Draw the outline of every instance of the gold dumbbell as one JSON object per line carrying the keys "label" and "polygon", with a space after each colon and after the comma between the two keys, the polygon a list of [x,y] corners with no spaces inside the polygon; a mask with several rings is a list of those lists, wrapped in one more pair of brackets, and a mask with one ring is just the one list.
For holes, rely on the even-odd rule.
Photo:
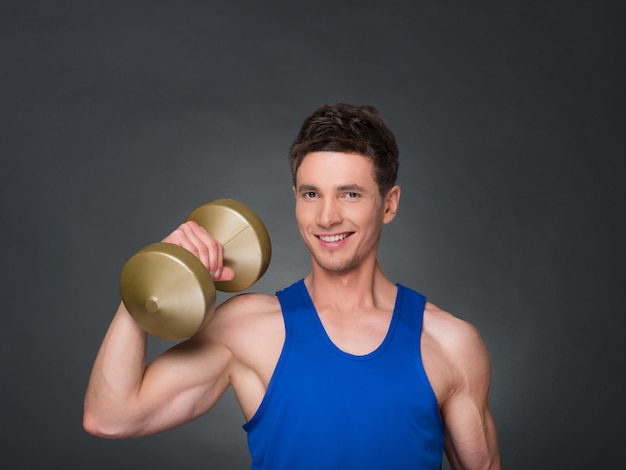
{"label": "gold dumbbell", "polygon": [[216,289],[225,292],[237,292],[247,289],[265,273],[271,258],[271,242],[266,227],[258,216],[246,205],[231,199],[219,199],[207,203],[194,210],[187,219],[195,221],[224,246],[224,265],[232,268],[236,274],[233,280],[214,282],[206,268],[194,254],[179,246],[164,242],[150,244],[131,257],[123,267],[120,278],[120,291],[123,303],[136,322],[147,332],[162,339],[173,340],[188,338],[198,331],[215,309]]}

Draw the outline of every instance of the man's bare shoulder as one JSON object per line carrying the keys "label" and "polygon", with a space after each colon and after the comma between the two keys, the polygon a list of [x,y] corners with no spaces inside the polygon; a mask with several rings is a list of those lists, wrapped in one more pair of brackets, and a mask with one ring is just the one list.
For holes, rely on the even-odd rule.
{"label": "man's bare shoulder", "polygon": [[222,304],[216,311],[208,326],[212,338],[223,345],[230,351],[231,357],[228,374],[245,416],[248,420],[258,407],[264,395],[284,344],[285,328],[280,304],[276,296],[257,294],[242,294],[231,298]]}
{"label": "man's bare shoulder", "polygon": [[453,393],[466,384],[468,379],[481,381],[488,380],[490,369],[487,353],[482,339],[476,327],[467,321],[463,320],[431,303],[427,303],[424,311],[423,350],[425,364],[441,404],[449,394]]}
{"label": "man's bare shoulder", "polygon": [[276,296],[256,293],[246,293],[232,297],[219,306],[208,323],[207,328],[212,338],[227,346],[237,358],[252,357],[265,349],[275,351],[281,346],[284,339],[284,324],[280,304]]}
{"label": "man's bare shoulder", "polygon": [[263,322],[265,320],[282,319],[281,308],[277,297],[273,295],[269,295],[258,293],[246,293],[234,296],[222,303],[215,311],[209,323],[210,328],[215,331],[225,331],[253,326],[259,322]]}
{"label": "man's bare shoulder", "polygon": [[477,329],[470,323],[448,312],[427,301],[424,312],[424,330],[446,349],[458,347],[469,346],[477,341],[481,340]]}
{"label": "man's bare shoulder", "polygon": [[217,312],[228,312],[229,315],[252,315],[273,312],[280,312],[280,304],[276,295],[269,295],[261,293],[242,293],[234,296],[227,300],[218,307],[216,314],[225,315]]}

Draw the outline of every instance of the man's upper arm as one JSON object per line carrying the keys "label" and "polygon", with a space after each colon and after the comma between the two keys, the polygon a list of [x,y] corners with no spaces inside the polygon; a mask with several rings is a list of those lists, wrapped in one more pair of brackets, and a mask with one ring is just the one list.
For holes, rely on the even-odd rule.
{"label": "man's upper arm", "polygon": [[495,425],[488,404],[488,397],[491,373],[488,355],[485,346],[476,329],[463,322],[451,350],[451,359],[454,369],[455,383],[452,391],[442,406],[442,413],[446,428],[446,439],[445,446],[447,457],[454,469],[500,469],[500,460]]}
{"label": "man's upper arm", "polygon": [[227,369],[231,357],[230,352],[225,346],[208,338],[193,338],[177,345],[159,357],[147,367],[139,396],[139,400],[151,407],[153,411],[147,415],[142,433],[150,433],[177,426],[198,417],[207,411],[217,402],[229,385]]}
{"label": "man's upper arm", "polygon": [[97,354],[87,388],[84,403],[83,425],[88,432],[101,437],[112,438],[137,437],[171,428],[203,413],[219,398],[228,385],[228,367],[232,356],[228,348],[213,338],[199,335],[170,349],[146,367],[146,334],[135,322],[121,303]]}

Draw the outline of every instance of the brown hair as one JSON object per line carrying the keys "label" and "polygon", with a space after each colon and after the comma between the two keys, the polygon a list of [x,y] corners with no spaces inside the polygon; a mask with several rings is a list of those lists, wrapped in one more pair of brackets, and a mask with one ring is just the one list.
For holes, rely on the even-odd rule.
{"label": "brown hair", "polygon": [[358,106],[342,103],[322,106],[305,119],[299,132],[289,151],[289,158],[294,186],[296,182],[296,172],[302,161],[307,154],[318,151],[331,151],[358,154],[371,159],[374,167],[374,174],[381,196],[385,195],[395,184],[399,165],[399,153],[396,141],[393,134],[383,121],[381,116],[375,107],[367,105]]}

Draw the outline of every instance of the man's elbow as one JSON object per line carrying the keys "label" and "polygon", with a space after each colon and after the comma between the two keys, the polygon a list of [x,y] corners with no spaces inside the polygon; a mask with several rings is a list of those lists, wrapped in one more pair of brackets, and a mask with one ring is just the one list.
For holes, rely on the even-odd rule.
{"label": "man's elbow", "polygon": [[478,459],[474,464],[459,467],[464,469],[483,470],[501,470],[500,454],[496,451],[495,453],[491,451],[488,455],[484,455],[482,459]]}
{"label": "man's elbow", "polygon": [[486,467],[490,470],[501,470],[501,462],[499,453],[496,453],[496,455],[491,457],[491,459],[488,467]]}
{"label": "man's elbow", "polygon": [[86,409],[83,414],[83,419],[82,424],[85,431],[94,436],[107,439],[119,439],[131,437],[133,434],[125,426],[121,425],[121,420],[112,419],[109,417],[105,417],[95,412]]}

